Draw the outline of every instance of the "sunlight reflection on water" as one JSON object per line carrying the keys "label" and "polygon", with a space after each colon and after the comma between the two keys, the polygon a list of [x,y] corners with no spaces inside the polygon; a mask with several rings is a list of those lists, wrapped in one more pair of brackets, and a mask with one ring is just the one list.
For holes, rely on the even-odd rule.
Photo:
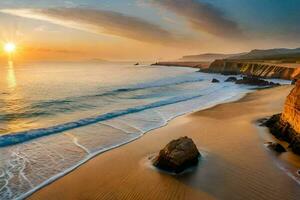
{"label": "sunlight reflection on water", "polygon": [[14,65],[13,61],[9,61],[8,63],[7,74],[7,84],[9,88],[14,89],[17,85],[17,83],[15,75]]}

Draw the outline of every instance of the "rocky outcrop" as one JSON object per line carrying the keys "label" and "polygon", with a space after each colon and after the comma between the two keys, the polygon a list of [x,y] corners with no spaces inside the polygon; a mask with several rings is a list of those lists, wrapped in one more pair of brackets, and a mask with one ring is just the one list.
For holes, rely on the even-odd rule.
{"label": "rocky outcrop", "polygon": [[271,117],[265,124],[266,126],[270,128],[271,133],[275,135],[278,138],[286,141],[290,143],[290,148],[296,153],[300,155],[300,81],[298,81],[293,89],[290,93],[287,98],[284,106],[284,110],[282,114],[278,114]]}
{"label": "rocky outcrop", "polygon": [[235,81],[236,84],[243,84],[257,86],[278,86],[281,84],[276,83],[263,80],[256,77],[242,77],[244,78]]}
{"label": "rocky outcrop", "polygon": [[154,159],[153,165],[161,169],[166,170],[172,172],[179,173],[186,169],[187,168],[195,165],[199,162],[198,161],[199,156],[201,156],[196,146],[192,140],[193,139],[191,139],[187,137],[181,137],[181,138],[174,140],[173,140],[169,143],[160,151],[158,156]]}
{"label": "rocky outcrop", "polygon": [[285,149],[281,144],[277,143],[274,143],[270,142],[269,144],[268,142],[268,147],[278,153],[282,153],[287,151]]}
{"label": "rocky outcrop", "polygon": [[237,80],[237,78],[235,77],[229,77],[224,81],[227,82],[236,82]]}
{"label": "rocky outcrop", "polygon": [[218,83],[221,82],[217,79],[213,78],[211,82],[214,83]]}
{"label": "rocky outcrop", "polygon": [[300,64],[298,68],[297,66],[299,65],[295,64],[291,65],[292,64],[277,64],[251,61],[251,62],[235,60],[215,60],[209,67],[209,68],[201,70],[201,72],[216,73],[220,73],[226,75],[235,75],[239,74],[264,78],[277,78],[289,80],[298,79],[298,76],[300,76]]}

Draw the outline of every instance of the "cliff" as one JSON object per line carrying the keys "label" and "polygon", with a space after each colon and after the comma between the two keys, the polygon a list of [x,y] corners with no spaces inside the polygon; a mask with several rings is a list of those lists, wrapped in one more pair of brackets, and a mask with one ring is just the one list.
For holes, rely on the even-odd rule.
{"label": "cliff", "polygon": [[300,80],[299,80],[288,96],[285,103],[283,113],[272,116],[269,120],[266,121],[265,125],[269,128],[271,133],[278,138],[286,141],[290,144],[289,146],[292,150],[294,152],[300,155]]}
{"label": "cliff", "polygon": [[290,93],[287,98],[284,106],[284,110],[281,116],[281,119],[283,123],[287,123],[298,133],[300,133],[300,81],[298,81],[293,89]]}
{"label": "cliff", "polygon": [[252,76],[255,76],[263,78],[277,78],[289,80],[297,79],[300,74],[300,64],[281,64],[271,63],[247,61],[231,60],[217,60],[212,63],[211,64],[208,69],[201,70],[204,72],[213,73],[221,73],[226,75],[233,74],[240,74]]}

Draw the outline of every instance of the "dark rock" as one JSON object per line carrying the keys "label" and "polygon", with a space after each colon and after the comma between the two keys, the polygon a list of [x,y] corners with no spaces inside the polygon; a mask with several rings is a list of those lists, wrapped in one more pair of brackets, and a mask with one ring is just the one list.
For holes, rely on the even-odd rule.
{"label": "dark rock", "polygon": [[291,142],[290,145],[293,152],[300,155],[300,136],[296,136],[298,137],[294,137]]}
{"label": "dark rock", "polygon": [[237,78],[235,77],[230,77],[226,79],[225,82],[233,82],[237,81]]}
{"label": "dark rock", "polygon": [[297,81],[297,79],[293,79],[291,82],[291,85],[295,85]]}
{"label": "dark rock", "polygon": [[217,79],[213,78],[211,82],[214,83],[218,83],[221,82]]}
{"label": "dark rock", "polygon": [[273,126],[278,122],[279,122],[280,118],[281,118],[281,114],[276,114],[272,116],[267,120],[265,122],[265,126],[269,127],[269,128]]}
{"label": "dark rock", "polygon": [[270,82],[260,79],[256,77],[242,77],[244,78],[235,81],[236,84],[245,84],[249,85],[262,86],[277,86],[281,84],[275,84],[274,82]]}
{"label": "dark rock", "polygon": [[270,143],[268,147],[273,150],[279,153],[287,152],[286,151],[286,150],[281,144],[277,143]]}
{"label": "dark rock", "polygon": [[223,75],[239,75],[240,73],[241,72],[233,71],[224,71],[220,73]]}
{"label": "dark rock", "polygon": [[281,119],[282,114],[278,114],[274,115],[268,120],[264,123],[266,127],[268,127],[271,133],[277,138],[281,140],[283,140],[289,143],[289,149],[290,147],[292,151],[297,154],[300,155],[300,135],[291,127],[289,123],[283,122]]}
{"label": "dark rock", "polygon": [[195,165],[199,162],[198,161],[199,156],[201,156],[196,146],[192,140],[193,139],[191,139],[187,137],[181,137],[181,138],[174,140],[173,140],[169,143],[160,151],[158,156],[154,159],[153,164],[155,166],[161,169],[166,170],[172,172],[179,173],[186,169],[187,168]]}
{"label": "dark rock", "polygon": [[260,126],[266,126],[266,122],[268,121],[268,118],[262,118],[257,120],[257,124]]}

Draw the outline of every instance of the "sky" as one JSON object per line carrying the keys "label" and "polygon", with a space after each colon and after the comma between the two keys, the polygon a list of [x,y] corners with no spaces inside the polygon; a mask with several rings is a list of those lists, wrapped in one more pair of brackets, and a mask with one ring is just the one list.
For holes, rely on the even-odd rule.
{"label": "sky", "polygon": [[[29,61],[87,60],[92,59],[117,60],[166,60],[175,59],[185,55],[205,53],[231,53],[244,52],[254,49],[281,48],[295,48],[300,47],[300,10],[300,0],[65,0],[5,0],[0,2],[0,45],[9,41],[17,44],[17,51],[15,56],[20,60]],[[4,53],[0,51],[0,59],[5,57]]]}

